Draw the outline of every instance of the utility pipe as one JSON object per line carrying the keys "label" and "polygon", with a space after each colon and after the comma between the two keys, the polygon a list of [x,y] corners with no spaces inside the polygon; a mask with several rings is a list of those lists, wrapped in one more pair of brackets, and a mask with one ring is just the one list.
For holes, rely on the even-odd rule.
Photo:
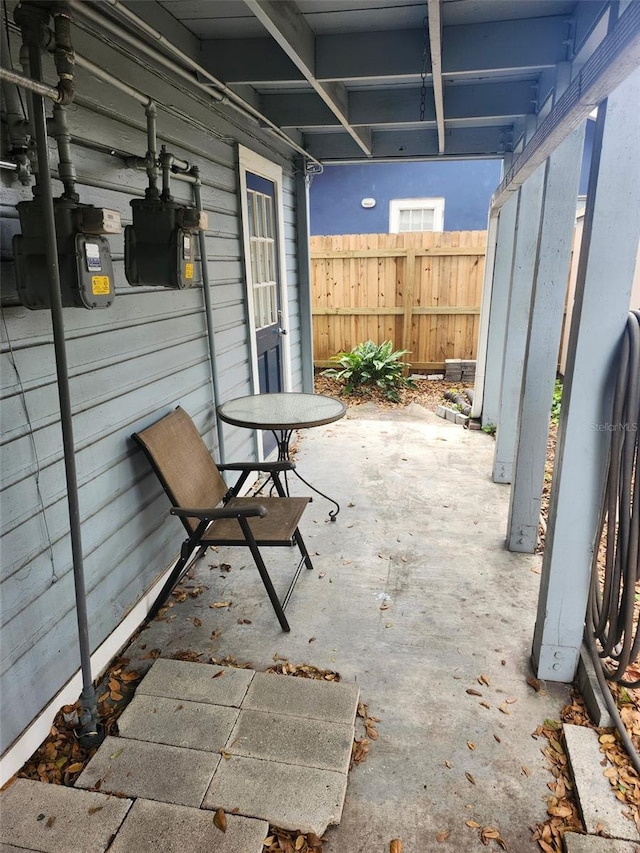
{"label": "utility pipe", "polygon": [[[84,573],[80,515],[69,381],[62,305],[52,184],[49,166],[46,115],[44,93],[31,90],[31,114],[36,137],[38,168],[37,187],[45,225],[45,250],[50,281],[50,300],[64,456],[70,527],[70,532],[83,689],[81,694],[80,739],[84,746],[99,744],[102,738],[98,731],[96,697],[92,681],[88,619]],[[37,80],[42,79],[42,64],[39,44],[31,42],[29,46],[30,76]]]}
{"label": "utility pipe", "polygon": [[80,55],[76,55],[76,64],[103,81],[126,94],[144,106],[147,125],[147,152],[145,158],[133,158],[135,169],[140,164],[146,170],[149,181],[147,197],[158,197],[157,183],[158,177],[157,150],[157,107],[152,98],[117,78],[91,61]]}
{"label": "utility pipe", "polygon": [[281,141],[311,161],[319,164],[318,160],[296,143],[279,127],[187,55],[174,46],[160,33],[116,0],[110,0],[110,5],[124,17],[149,36],[159,45],[197,74],[207,79],[218,91],[214,91],[206,84],[164,55],[128,33],[103,14],[98,13],[87,4],[76,0],[69,0],[69,5],[79,16],[91,21],[102,29],[106,29],[122,41],[187,81],[190,85],[204,92],[213,100],[236,109],[246,118],[250,117],[260,125],[273,131]]}
{"label": "utility pipe", "polygon": [[[218,440],[218,452],[220,464],[225,464],[226,460],[223,426],[221,421],[217,414],[217,407],[220,401],[218,372],[217,371],[217,359],[215,349],[215,332],[213,322],[213,310],[211,300],[206,243],[206,237],[202,228],[199,232],[199,246],[201,265],[207,332],[213,395],[214,410],[216,410],[216,425]],[[196,208],[199,212],[203,211],[201,195],[201,183],[198,166],[194,166],[190,171],[195,179],[193,186],[193,195]]]}
{"label": "utility pipe", "polygon": [[76,190],[76,171],[71,155],[71,137],[67,117],[67,107],[57,102],[52,109],[54,117],[52,134],[57,141],[59,165],[59,176],[64,188],[63,197],[74,202],[79,202],[79,196]]}
{"label": "utility pipe", "polygon": [[[6,108],[6,112],[10,153],[17,170],[20,182],[27,187],[31,181],[31,166],[28,155],[28,123],[23,114],[23,110],[17,86],[3,79],[1,90]],[[10,58],[10,50],[8,38],[5,27],[0,27],[0,50],[3,57]]]}
{"label": "utility pipe", "polygon": [[0,80],[12,83],[40,96],[51,100],[55,102],[60,102],[62,98],[61,92],[55,87],[50,86],[40,81],[35,80],[30,77],[0,66]]}

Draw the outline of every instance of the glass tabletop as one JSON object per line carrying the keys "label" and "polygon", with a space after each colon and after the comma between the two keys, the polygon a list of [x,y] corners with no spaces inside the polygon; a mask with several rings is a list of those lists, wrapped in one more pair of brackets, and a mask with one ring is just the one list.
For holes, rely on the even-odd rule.
{"label": "glass tabletop", "polygon": [[326,395],[290,392],[285,393],[262,394],[245,396],[228,401],[218,406],[217,411],[221,420],[236,426],[260,429],[278,429],[285,430],[316,426],[330,423],[343,417],[347,407],[340,401]]}

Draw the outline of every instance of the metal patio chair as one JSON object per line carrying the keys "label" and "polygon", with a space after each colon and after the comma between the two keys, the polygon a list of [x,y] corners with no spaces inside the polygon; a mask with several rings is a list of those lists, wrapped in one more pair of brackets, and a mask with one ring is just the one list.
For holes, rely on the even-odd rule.
{"label": "metal patio chair", "polygon": [[[188,534],[182,545],[179,559],[150,611],[150,617],[157,613],[170,592],[185,572],[192,556],[201,557],[210,545],[247,546],[250,550],[263,583],[283,630],[288,632],[290,628],[284,612],[303,565],[310,570],[314,568],[298,527],[299,523],[310,497],[286,497],[279,473],[295,468],[293,462],[215,464],[193,421],[180,406],[133,437],[143,449],[172,503],[170,513],[179,517]],[[281,601],[278,597],[259,549],[264,546],[289,546],[297,545],[301,555],[293,579]],[[252,472],[265,472],[272,478],[278,496],[239,497],[238,493]],[[220,471],[237,471],[240,476],[233,487],[227,486]]]}

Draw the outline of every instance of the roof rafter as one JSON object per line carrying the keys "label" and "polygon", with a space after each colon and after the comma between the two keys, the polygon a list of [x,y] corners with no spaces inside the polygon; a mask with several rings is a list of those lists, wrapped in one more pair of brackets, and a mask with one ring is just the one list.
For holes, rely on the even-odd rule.
{"label": "roof rafter", "polygon": [[428,28],[431,56],[432,78],[438,136],[438,154],[444,154],[445,146],[444,98],[443,93],[442,66],[442,35],[441,0],[428,0]]}
{"label": "roof rafter", "polygon": [[364,128],[353,128],[349,122],[348,113],[348,93],[344,84],[337,82],[320,82],[316,76],[315,35],[294,3],[289,0],[243,0],[246,4],[338,119],[345,129],[367,156],[371,155],[370,133]]}

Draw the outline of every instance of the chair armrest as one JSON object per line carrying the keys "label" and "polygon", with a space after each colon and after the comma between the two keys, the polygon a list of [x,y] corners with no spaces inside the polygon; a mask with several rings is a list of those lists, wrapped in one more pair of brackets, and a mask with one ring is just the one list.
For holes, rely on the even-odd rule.
{"label": "chair armrest", "polygon": [[221,464],[217,466],[220,471],[229,470],[244,471],[248,472],[253,471],[274,472],[287,471],[295,469],[295,463],[291,461],[279,461],[277,462],[253,462],[243,463]]}
{"label": "chair armrest", "polygon": [[245,504],[240,507],[223,507],[210,509],[194,508],[171,507],[170,513],[180,517],[187,517],[198,518],[204,521],[211,521],[226,518],[232,518],[240,516],[249,517],[263,517],[267,515],[267,508],[257,503],[249,505]]}

